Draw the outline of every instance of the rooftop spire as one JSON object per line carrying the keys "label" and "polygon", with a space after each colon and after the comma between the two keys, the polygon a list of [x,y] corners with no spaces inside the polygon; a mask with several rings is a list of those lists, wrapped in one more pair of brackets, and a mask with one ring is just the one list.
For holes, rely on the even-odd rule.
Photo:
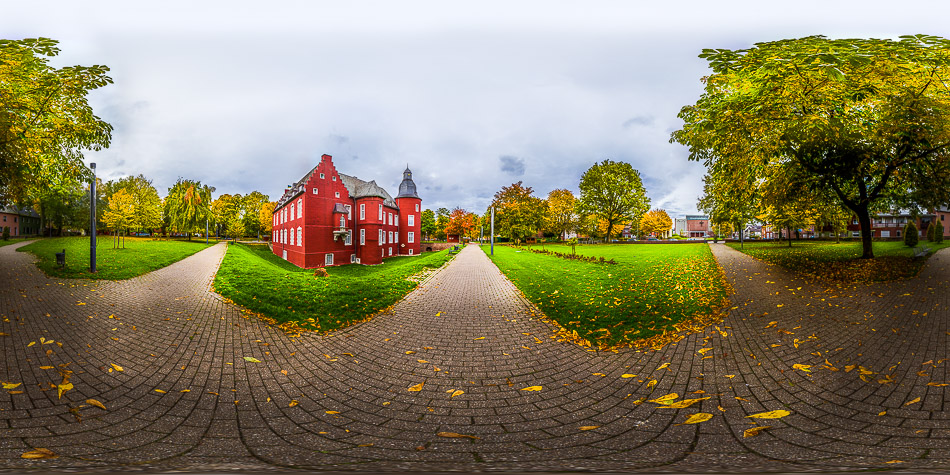
{"label": "rooftop spire", "polygon": [[416,191],[416,186],[412,179],[412,173],[407,164],[406,170],[403,173],[403,179],[399,187],[399,192],[396,198],[404,198],[406,197],[419,198]]}

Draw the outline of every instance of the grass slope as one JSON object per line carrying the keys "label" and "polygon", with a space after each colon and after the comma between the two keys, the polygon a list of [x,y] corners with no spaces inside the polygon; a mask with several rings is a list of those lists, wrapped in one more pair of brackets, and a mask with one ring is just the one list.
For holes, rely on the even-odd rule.
{"label": "grass slope", "polygon": [[0,239],[0,247],[4,247],[5,246],[19,243],[24,241],[28,239],[20,237],[13,237],[11,236],[9,240],[3,241],[5,240]]}
{"label": "grass slope", "polygon": [[[601,245],[576,246],[577,254],[616,260],[616,265],[570,260],[506,246],[496,246],[492,260],[521,291],[531,301],[549,317],[569,331],[576,331],[580,337],[605,347],[621,345],[675,331],[675,325],[710,315],[726,302],[727,290],[723,275],[706,244],[683,245]],[[547,244],[546,249],[570,254],[570,246]]]}
{"label": "grass slope", "polygon": [[[102,236],[97,239],[97,272],[93,274],[89,272],[90,256],[90,239],[86,237],[45,238],[17,249],[18,251],[29,252],[38,258],[37,266],[49,276],[65,278],[81,278],[111,280],[120,280],[135,277],[169,265],[208,247],[203,241],[161,240],[153,240],[149,238],[125,238],[125,249],[113,249],[113,237]],[[55,254],[66,249],[66,267],[62,269],[56,265]]]}
{"label": "grass slope", "polygon": [[[912,257],[917,248],[909,248],[901,242],[872,242],[875,258],[871,260],[860,259],[862,252],[862,245],[860,241],[843,241],[839,243],[827,241],[793,241],[791,248],[785,240],[781,243],[773,242],[746,242],[743,249],[736,243],[727,243],[732,248],[769,263],[778,265],[807,276],[843,283],[884,281],[913,277],[918,274],[926,259]],[[917,246],[930,248],[932,252],[950,246],[950,242],[936,244],[924,241]]]}
{"label": "grass slope", "polygon": [[327,268],[330,277],[314,277],[314,269],[301,269],[275,256],[266,245],[237,245],[230,245],[214,281],[215,291],[240,305],[282,323],[293,322],[304,328],[327,331],[337,329],[361,320],[394,304],[419,284],[407,278],[427,269],[439,267],[451,258],[446,251],[424,254],[418,257],[394,257],[385,259],[384,264],[377,266],[347,265]]}

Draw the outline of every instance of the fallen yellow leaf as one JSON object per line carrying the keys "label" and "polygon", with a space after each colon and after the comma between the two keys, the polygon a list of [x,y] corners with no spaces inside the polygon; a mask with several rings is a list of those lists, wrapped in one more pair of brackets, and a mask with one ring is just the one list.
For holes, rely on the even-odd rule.
{"label": "fallen yellow leaf", "polygon": [[326,414],[338,414],[341,412],[337,411],[325,411]]}
{"label": "fallen yellow leaf", "polygon": [[453,398],[459,395],[464,394],[464,391],[462,390],[454,390],[451,395],[450,398]]}
{"label": "fallen yellow leaf", "polygon": [[159,389],[154,389],[155,392],[162,393],[162,394],[166,393],[166,391]]}
{"label": "fallen yellow leaf", "polygon": [[891,460],[891,461],[884,462],[888,464],[899,463],[904,463],[903,461],[899,460]]}
{"label": "fallen yellow leaf", "polygon": [[920,402],[921,398],[919,397],[916,398],[904,404],[904,406],[906,406]]}
{"label": "fallen yellow leaf", "polygon": [[927,383],[927,386],[941,387],[948,386],[948,383],[940,383],[934,382],[931,382]]}
{"label": "fallen yellow leaf", "polygon": [[542,390],[542,386],[531,386],[523,388],[522,387],[521,391],[538,391]]}
{"label": "fallen yellow leaf", "polygon": [[2,385],[3,389],[14,389],[19,386],[23,383],[3,383]]}
{"label": "fallen yellow leaf", "polygon": [[120,372],[124,371],[124,368],[118,365],[113,363],[112,365],[111,363],[112,369],[113,367],[116,371],[120,371]]}
{"label": "fallen yellow leaf", "polygon": [[582,431],[593,430],[598,428],[601,426],[582,426],[578,429]]}
{"label": "fallen yellow leaf", "polygon": [[424,382],[423,382],[416,385],[410,386],[407,391],[413,392],[417,392],[421,391],[424,385]]}
{"label": "fallen yellow leaf", "polygon": [[664,363],[657,368],[656,370],[660,370],[668,367],[671,364],[668,362],[666,363]]}
{"label": "fallen yellow leaf", "polygon": [[680,409],[689,407],[697,402],[705,400],[710,399],[710,397],[702,397],[704,398],[686,399],[669,404],[663,407],[669,408]]}
{"label": "fallen yellow leaf", "polygon": [[474,338],[474,340],[482,340],[486,338],[487,337],[476,337],[478,338]]}
{"label": "fallen yellow leaf", "polygon": [[87,403],[93,406],[106,410],[106,406],[102,403],[99,401],[95,399],[87,399],[86,402]]}
{"label": "fallen yellow leaf", "polygon": [[887,413],[886,409],[885,411],[882,411],[878,413],[878,416],[883,416]]}
{"label": "fallen yellow leaf", "polygon": [[28,459],[47,459],[56,458],[57,456],[55,453],[48,449],[44,448],[37,448],[26,452],[21,455],[21,458]]}
{"label": "fallen yellow leaf", "polygon": [[751,428],[745,430],[743,436],[745,438],[757,436],[760,432],[765,430],[771,428],[771,426],[759,426]]}
{"label": "fallen yellow leaf", "polygon": [[773,410],[775,411],[764,412],[746,416],[746,418],[771,419],[776,419],[784,417],[790,414],[790,411],[784,410]]}
{"label": "fallen yellow leaf", "polygon": [[731,374],[727,374],[729,375],[723,375],[726,377],[730,379],[734,378],[737,375]]}
{"label": "fallen yellow leaf", "polygon": [[57,386],[58,392],[58,398],[61,399],[63,393],[74,388],[73,384],[68,381],[68,376]]}
{"label": "fallen yellow leaf", "polygon": [[45,370],[52,369],[55,367],[53,366],[40,366],[39,368]]}
{"label": "fallen yellow leaf", "polygon": [[712,418],[714,414],[706,413],[697,413],[688,417],[682,424],[691,424],[700,423],[708,420]]}
{"label": "fallen yellow leaf", "polygon": [[663,396],[648,401],[663,405],[667,405],[671,403],[671,402],[680,396],[676,393],[670,393]]}
{"label": "fallen yellow leaf", "polygon": [[792,368],[797,369],[806,372],[811,372],[809,368],[812,366],[810,365],[798,364],[794,364]]}
{"label": "fallen yellow leaf", "polygon": [[293,399],[295,400],[291,400],[288,406],[291,407],[297,406],[299,404],[297,400]]}
{"label": "fallen yellow leaf", "polygon": [[623,374],[622,373],[621,378],[632,378],[637,376],[633,374],[632,374]]}

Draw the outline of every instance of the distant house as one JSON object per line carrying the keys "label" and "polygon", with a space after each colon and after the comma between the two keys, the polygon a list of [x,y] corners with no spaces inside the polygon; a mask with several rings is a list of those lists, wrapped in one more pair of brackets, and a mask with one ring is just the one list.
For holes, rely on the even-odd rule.
{"label": "distant house", "polygon": [[685,219],[686,223],[686,231],[689,235],[686,237],[695,238],[703,238],[711,236],[709,221],[709,217],[705,215],[686,215]]}
{"label": "distant house", "polygon": [[684,218],[676,218],[674,221],[674,232],[681,236],[688,236],[687,225],[687,220]]}
{"label": "distant house", "polygon": [[39,215],[31,209],[25,207],[7,206],[0,209],[0,233],[3,227],[10,227],[9,236],[30,236],[40,234],[41,221]]}
{"label": "distant house", "polygon": [[[915,218],[909,210],[901,210],[897,209],[886,213],[879,213],[871,216],[871,238],[903,238],[903,229],[909,221],[913,220],[921,237],[926,236],[926,232],[930,225],[939,217],[943,223],[945,237],[950,235],[950,226],[947,222],[947,218],[950,218],[950,211],[946,208],[938,208],[919,215]],[[857,217],[853,217],[847,226],[847,231],[851,237],[861,237],[860,223]]]}
{"label": "distant house", "polygon": [[356,263],[368,265],[381,264],[384,257],[399,255],[419,255],[421,240],[421,202],[409,168],[404,171],[398,194],[395,199],[374,181],[369,182],[337,172],[330,155],[323,155],[319,163],[292,186],[288,187],[277,203],[272,217],[273,221],[272,241],[274,254],[302,268],[311,268]]}

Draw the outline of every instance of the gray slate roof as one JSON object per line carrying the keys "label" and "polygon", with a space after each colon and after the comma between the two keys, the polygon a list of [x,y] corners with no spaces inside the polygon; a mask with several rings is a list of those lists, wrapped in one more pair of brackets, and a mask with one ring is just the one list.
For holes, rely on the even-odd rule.
{"label": "gray slate roof", "polygon": [[343,174],[339,173],[340,178],[347,190],[351,198],[374,197],[381,197],[386,205],[395,208],[399,209],[394,200],[389,193],[374,181],[367,182],[353,176]]}

